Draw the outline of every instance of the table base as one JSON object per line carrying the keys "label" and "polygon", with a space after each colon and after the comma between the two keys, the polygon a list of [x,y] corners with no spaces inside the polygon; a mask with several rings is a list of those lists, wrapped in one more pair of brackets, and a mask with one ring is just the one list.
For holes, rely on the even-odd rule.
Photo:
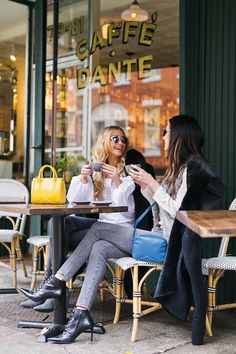
{"label": "table base", "polygon": [[18,293],[17,289],[15,288],[0,288],[0,294],[9,294]]}
{"label": "table base", "polygon": [[[45,328],[48,330],[42,334],[38,337],[37,342],[44,343],[46,343],[50,337],[56,336],[61,333],[63,332],[65,326],[64,325],[56,324],[51,323],[53,322],[33,321],[20,321],[17,326],[17,328],[34,328],[41,329]],[[97,323],[94,327],[93,332],[97,334],[105,334],[106,332],[105,328],[101,325]],[[90,329],[89,329],[84,332],[91,333]]]}

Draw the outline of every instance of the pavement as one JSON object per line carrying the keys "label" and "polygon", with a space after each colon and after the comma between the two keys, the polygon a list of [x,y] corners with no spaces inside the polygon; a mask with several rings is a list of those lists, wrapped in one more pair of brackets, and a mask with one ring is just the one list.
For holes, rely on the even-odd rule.
{"label": "pavement", "polygon": [[[94,343],[90,343],[90,334],[84,333],[77,337],[74,343],[67,345],[62,345],[54,344],[50,342],[44,343],[39,343],[41,330],[29,328],[17,328],[18,322],[23,319],[32,320],[44,320],[48,321],[52,320],[52,313],[47,319],[45,314],[39,313],[32,309],[25,309],[20,306],[21,301],[25,300],[24,296],[20,293],[15,294],[0,294],[0,354],[41,354],[45,353],[52,354],[154,354],[162,353],[175,354],[193,354],[197,353],[204,354],[236,354],[236,310],[230,310],[215,313],[214,318],[213,337],[206,337],[204,346],[193,346],[191,343],[191,313],[189,319],[185,322],[179,321],[167,313],[163,310],[144,316],[139,322],[138,334],[136,342],[131,342],[130,339],[132,328],[132,310],[130,305],[124,303],[121,321],[117,324],[113,324],[113,320],[115,304],[113,299],[110,295],[106,295],[104,301],[100,300],[99,294],[91,312],[96,322],[102,322],[106,330],[106,334],[94,334]],[[0,258],[0,288],[12,288],[12,283],[11,272],[6,264],[2,263]],[[19,265],[18,276],[18,286],[28,288],[31,280],[30,276],[25,279]],[[70,299],[70,307],[76,302],[77,295],[75,292]],[[31,267],[29,261],[27,267],[30,275]]]}

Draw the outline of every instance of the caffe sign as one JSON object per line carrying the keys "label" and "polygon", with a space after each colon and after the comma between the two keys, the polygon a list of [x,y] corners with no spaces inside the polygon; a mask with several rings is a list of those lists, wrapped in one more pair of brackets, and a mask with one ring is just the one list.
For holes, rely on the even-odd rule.
{"label": "caffe sign", "polygon": [[[121,39],[123,44],[129,44],[130,38],[137,38],[137,45],[141,45],[149,47],[153,44],[153,37],[157,28],[157,24],[155,22],[157,18],[156,13],[152,15],[153,22],[126,21],[121,23],[117,23],[111,24],[108,28],[107,39],[103,39],[101,31],[97,30],[93,34],[91,45],[90,47],[87,39],[83,39],[78,42],[76,49],[76,54],[80,61],[82,62],[97,51],[107,47],[111,48],[110,55],[113,59],[116,55],[116,51],[112,47],[114,43],[114,39]],[[84,67],[77,70],[77,85],[78,89],[82,89],[91,84],[98,82],[103,86],[104,85],[111,84],[114,80],[119,81],[122,73],[126,73],[127,80],[131,80],[132,69],[136,66],[137,70],[138,79],[142,79],[150,76],[153,57],[151,54],[136,58],[128,58],[121,61],[111,62],[105,67],[97,64],[92,73],[89,67]]]}

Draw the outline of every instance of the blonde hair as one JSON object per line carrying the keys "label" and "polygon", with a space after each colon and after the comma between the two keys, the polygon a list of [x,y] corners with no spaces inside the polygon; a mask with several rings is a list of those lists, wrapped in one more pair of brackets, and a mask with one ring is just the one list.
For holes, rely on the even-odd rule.
{"label": "blonde hair", "polygon": [[[118,126],[111,126],[102,128],[100,132],[96,143],[93,148],[92,153],[91,161],[95,161],[107,163],[107,160],[109,156],[109,149],[110,139],[112,131],[117,130],[121,131],[123,136],[126,136],[122,128]],[[102,197],[102,193],[104,188],[104,175],[98,172],[93,172],[92,176],[94,184],[94,196],[96,200]],[[118,176],[125,176],[124,169],[126,152],[130,149],[129,143],[127,143],[123,154],[120,158],[117,165]]]}

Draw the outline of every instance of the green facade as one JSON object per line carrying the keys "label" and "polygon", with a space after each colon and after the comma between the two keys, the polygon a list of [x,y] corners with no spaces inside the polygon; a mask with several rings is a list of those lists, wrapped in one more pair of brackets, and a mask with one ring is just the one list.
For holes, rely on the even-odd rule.
{"label": "green facade", "polygon": [[[236,46],[236,0],[180,0],[180,45],[181,111],[195,116],[200,122],[206,135],[205,152],[206,156],[226,186],[226,192],[221,207],[226,209],[236,195],[236,94],[236,58],[235,54]],[[220,284],[219,301],[223,303],[235,301],[236,293],[236,272],[227,272]],[[204,257],[217,256],[219,240],[204,240]],[[236,254],[236,241],[232,240],[228,254]]]}

